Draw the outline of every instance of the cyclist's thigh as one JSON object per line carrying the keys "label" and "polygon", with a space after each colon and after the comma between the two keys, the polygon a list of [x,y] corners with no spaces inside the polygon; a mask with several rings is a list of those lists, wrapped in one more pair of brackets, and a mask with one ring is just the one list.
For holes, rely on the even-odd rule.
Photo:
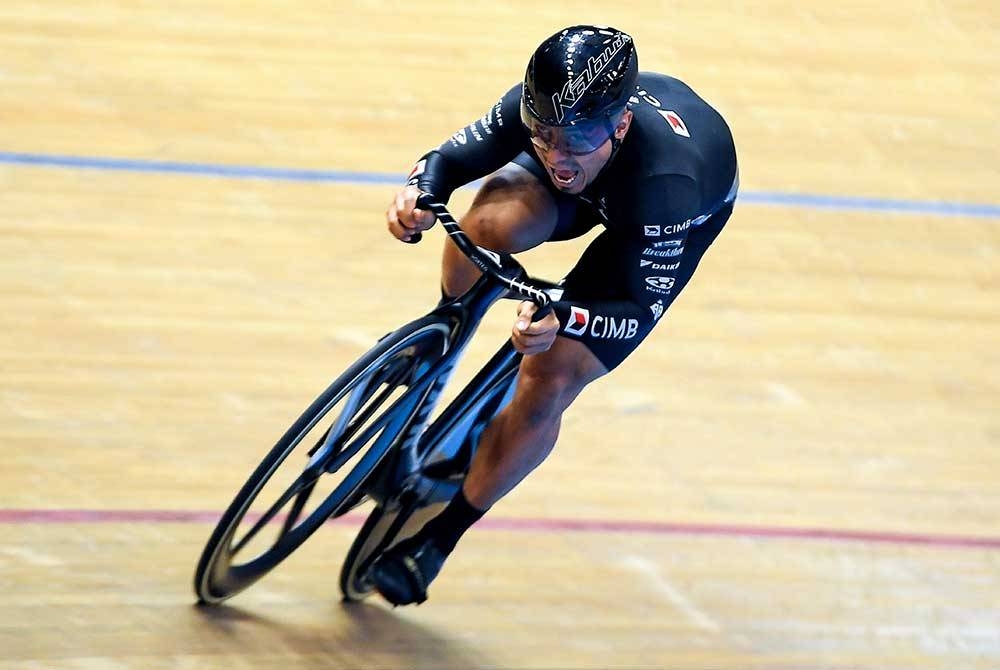
{"label": "cyclist's thigh", "polygon": [[515,253],[532,248],[546,241],[570,239],[584,234],[598,222],[595,215],[575,198],[556,190],[545,172],[530,155],[522,152],[510,163],[487,177],[477,193],[469,211],[462,219],[463,228],[475,243],[490,249]]}
{"label": "cyclist's thigh", "polygon": [[[621,263],[634,262],[631,255],[627,253],[623,242],[609,231],[605,231],[592,242],[576,265],[563,282],[565,290],[561,299],[582,303],[633,299],[625,282],[615,283],[615,278],[626,276],[626,268],[619,269]],[[685,243],[685,251],[681,257],[673,291],[669,296],[657,301],[656,306],[661,316],[687,285],[705,252],[719,234],[731,215],[733,208],[730,204],[690,232]],[[588,339],[585,344],[609,371],[614,369],[631,354],[662,318],[658,317],[653,321],[641,325],[636,336],[628,339]]]}
{"label": "cyclist's thigh", "polygon": [[558,220],[558,207],[550,192],[539,181],[537,177],[520,165],[511,162],[487,177],[476,194],[469,210],[461,219],[462,228],[476,244],[492,250],[514,253],[532,248],[548,239]]}

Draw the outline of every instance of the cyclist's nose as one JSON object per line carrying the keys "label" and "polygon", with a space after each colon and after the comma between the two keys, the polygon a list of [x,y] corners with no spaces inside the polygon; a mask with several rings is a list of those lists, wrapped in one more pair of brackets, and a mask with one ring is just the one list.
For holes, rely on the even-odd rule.
{"label": "cyclist's nose", "polygon": [[566,162],[574,161],[574,157],[570,154],[557,146],[549,146],[545,152],[545,157],[551,165],[557,165]]}
{"label": "cyclist's nose", "polygon": [[571,159],[571,155],[560,150],[557,148],[552,150],[550,156],[556,164],[567,161]]}

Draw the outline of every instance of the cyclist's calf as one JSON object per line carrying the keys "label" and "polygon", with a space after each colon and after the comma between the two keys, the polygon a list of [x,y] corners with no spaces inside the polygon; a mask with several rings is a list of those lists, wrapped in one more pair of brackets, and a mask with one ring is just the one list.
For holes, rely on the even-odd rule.
{"label": "cyclist's calf", "polygon": [[464,486],[467,500],[480,509],[487,509],[508,492],[548,456],[558,436],[561,415],[586,385],[608,371],[582,343],[558,337],[552,348],[540,354],[525,357],[522,362],[515,393],[510,405],[494,419],[484,432]]}

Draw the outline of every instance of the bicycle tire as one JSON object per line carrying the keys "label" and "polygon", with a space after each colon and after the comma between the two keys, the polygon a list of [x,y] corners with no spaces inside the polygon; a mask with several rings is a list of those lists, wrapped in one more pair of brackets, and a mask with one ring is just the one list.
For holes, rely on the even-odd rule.
{"label": "bicycle tire", "polygon": [[[223,514],[206,544],[195,570],[194,587],[200,603],[218,604],[252,585],[287,557],[329,518],[343,513],[363,499],[362,488],[397,442],[398,435],[405,434],[426,393],[422,392],[402,404],[397,403],[378,414],[392,393],[408,387],[404,378],[386,381],[377,378],[383,373],[416,375],[417,369],[429,367],[447,351],[450,334],[450,325],[439,317],[429,316],[410,323],[387,335],[328,386],[282,436],[246,481]],[[362,444],[355,457],[358,461],[351,467],[341,467],[336,473],[344,476],[333,491],[302,522],[283,530],[273,545],[246,563],[235,564],[234,536],[264,487],[283,463],[328,413],[345,399],[353,414],[336,416],[334,425],[323,434],[324,444],[337,438],[326,439],[339,425],[343,431],[353,427],[359,415],[378,416],[386,421],[385,427],[373,435],[374,442]],[[303,486],[298,493],[311,493],[315,481]],[[317,478],[330,477],[321,466]],[[254,534],[263,530],[258,520]],[[299,479],[315,464],[311,461]],[[273,503],[268,513],[274,513]],[[318,445],[309,454],[311,458]]]}
{"label": "bicycle tire", "polygon": [[374,592],[374,586],[367,578],[368,569],[377,557],[400,541],[413,535],[428,521],[439,513],[444,507],[446,502],[419,507],[398,507],[391,510],[379,505],[369,514],[345,558],[340,577],[340,586],[343,597],[346,602],[356,602],[365,599]]}
{"label": "bicycle tire", "polygon": [[[361,601],[374,593],[374,586],[367,578],[368,570],[378,556],[398,542],[413,535],[428,521],[439,513],[463,484],[465,472],[434,479],[434,488],[425,494],[426,499],[435,501],[429,504],[424,500],[404,502],[396,501],[391,509],[379,504],[369,515],[359,531],[346,556],[340,575],[340,588],[344,600],[350,602]],[[517,370],[512,370],[506,380],[485,392],[480,401],[470,422],[470,435],[479,436],[483,427],[509,400],[509,393]],[[427,445],[421,462],[424,467],[436,461],[451,460],[454,454],[439,453],[440,444]],[[476,445],[466,445],[470,456]]]}

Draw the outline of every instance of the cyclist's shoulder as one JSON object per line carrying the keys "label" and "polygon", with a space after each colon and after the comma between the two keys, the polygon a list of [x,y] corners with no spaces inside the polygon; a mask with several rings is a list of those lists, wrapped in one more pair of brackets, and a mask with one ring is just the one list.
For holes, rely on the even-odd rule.
{"label": "cyclist's shoulder", "polygon": [[643,71],[638,74],[637,86],[640,90],[667,95],[674,94],[693,93],[693,89],[681,79],[663,73],[648,71]]}
{"label": "cyclist's shoulder", "polygon": [[505,91],[486,114],[487,118],[493,118],[498,127],[509,131],[521,131],[520,114],[520,102],[524,83],[519,81]]}
{"label": "cyclist's shoulder", "polygon": [[502,106],[508,108],[515,108],[520,109],[520,101],[522,96],[523,86],[523,82],[517,82],[506,90],[501,96],[495,105],[498,107]]}
{"label": "cyclist's shoulder", "polygon": [[725,122],[717,111],[687,84],[679,79],[658,73],[642,72],[640,75],[636,93],[630,100],[632,109],[637,121],[641,125],[652,125],[658,128],[666,121],[669,129],[673,131],[674,135],[698,141],[698,137],[693,137],[688,126],[688,121],[707,130],[715,130],[715,126],[727,127]]}
{"label": "cyclist's shoulder", "polygon": [[640,76],[636,94],[631,101],[633,121],[629,139],[623,144],[624,162],[635,164],[632,174],[637,177],[668,174],[687,175],[697,180],[720,163],[730,163],[734,150],[729,127],[719,113],[681,80],[663,74],[643,72]]}

